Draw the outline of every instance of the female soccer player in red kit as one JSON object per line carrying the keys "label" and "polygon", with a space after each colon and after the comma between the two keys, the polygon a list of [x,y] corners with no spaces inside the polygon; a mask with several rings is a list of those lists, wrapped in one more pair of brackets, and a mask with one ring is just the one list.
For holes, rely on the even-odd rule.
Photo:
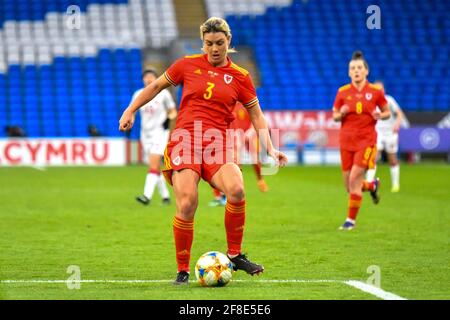
{"label": "female soccer player in red kit", "polygon": [[[286,156],[273,147],[268,131],[267,123],[260,108],[256,92],[249,73],[244,69],[234,64],[229,57],[231,38],[231,31],[225,20],[212,17],[200,26],[200,31],[204,54],[189,56],[179,59],[167,69],[165,73],[145,89],[124,112],[120,120],[119,130],[130,130],[133,124],[136,111],[152,99],[163,89],[173,85],[183,84],[183,93],[177,120],[165,153],[165,176],[174,188],[177,210],[173,223],[178,271],[174,284],[187,284],[189,277],[190,252],[193,239],[194,216],[198,203],[198,184],[201,177],[214,187],[225,193],[227,200],[225,211],[225,225],[228,248],[227,253],[236,270],[241,269],[252,275],[263,271],[264,267],[248,260],[241,250],[245,218],[245,195],[242,174],[237,164],[232,161],[210,161],[205,156],[210,141],[197,143],[200,129],[200,136],[217,131],[226,141],[226,130],[233,119],[232,112],[238,100],[247,108],[255,129],[263,135],[262,139],[268,153],[282,167],[287,161]],[[230,148],[224,143],[222,149],[216,152],[217,159],[226,154]],[[180,135],[183,139],[179,143]]]}
{"label": "female soccer player in red kit", "polygon": [[[377,134],[375,128],[377,120],[389,119],[390,115],[387,101],[382,90],[378,87],[368,82],[367,78],[369,71],[369,65],[360,51],[355,51],[349,64],[349,75],[351,83],[339,88],[333,107],[333,117],[335,121],[341,121],[340,140],[341,163],[346,190],[349,194],[348,215],[346,221],[339,229],[344,230],[351,230],[355,228],[355,221],[362,202],[362,191],[369,191],[375,204],[379,202],[378,190],[379,186],[379,178],[370,183],[364,180],[366,170],[375,166]],[[377,105],[381,112],[376,110]]]}

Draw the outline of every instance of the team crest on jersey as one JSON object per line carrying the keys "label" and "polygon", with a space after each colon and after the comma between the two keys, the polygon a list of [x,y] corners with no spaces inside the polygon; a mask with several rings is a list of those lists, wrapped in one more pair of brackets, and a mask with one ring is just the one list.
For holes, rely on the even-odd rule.
{"label": "team crest on jersey", "polygon": [[346,99],[348,100],[352,100],[352,96],[349,95],[349,97],[348,95]]}
{"label": "team crest on jersey", "polygon": [[178,166],[179,164],[180,166],[181,160],[180,156],[178,156],[172,160],[173,163]]}
{"label": "team crest on jersey", "polygon": [[372,93],[366,93],[366,95],[365,96],[368,101],[370,101],[372,98]]}
{"label": "team crest on jersey", "polygon": [[200,69],[198,69],[193,72],[196,74],[201,75],[202,73]]}
{"label": "team crest on jersey", "polygon": [[233,79],[233,77],[227,74],[224,75],[224,80],[226,84],[230,84]]}

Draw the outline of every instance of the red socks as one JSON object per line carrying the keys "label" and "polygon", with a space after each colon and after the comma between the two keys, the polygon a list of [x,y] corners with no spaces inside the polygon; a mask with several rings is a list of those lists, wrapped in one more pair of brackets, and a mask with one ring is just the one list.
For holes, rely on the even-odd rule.
{"label": "red socks", "polygon": [[374,181],[369,182],[365,180],[364,182],[363,180],[362,190],[363,192],[368,191],[374,191],[375,189],[375,185]]}
{"label": "red socks", "polygon": [[214,196],[215,199],[219,199],[220,200],[222,193],[221,195],[221,191],[215,188],[213,188],[213,192]]}
{"label": "red socks", "polygon": [[241,253],[241,248],[244,230],[245,220],[245,200],[239,201],[241,202],[233,203],[227,202],[225,209],[225,224],[227,239],[228,249],[227,253],[230,255],[237,255]]}
{"label": "red socks", "polygon": [[[225,224],[227,239],[228,249],[227,253],[230,255],[237,255],[241,253],[241,248],[244,230],[245,220],[245,200],[235,203],[227,202],[225,209]],[[173,229],[175,241],[176,253],[176,257],[178,268],[178,272],[183,271],[189,272],[190,253],[193,240],[194,226],[194,221],[187,221],[175,216],[173,220]]]}
{"label": "red socks", "polygon": [[356,220],[357,215],[361,206],[362,200],[362,196],[355,194],[350,194],[348,208],[348,219],[355,220]]}
{"label": "red socks", "polygon": [[253,164],[253,167],[258,181],[262,179],[261,168],[261,163],[257,162],[259,163]]}
{"label": "red socks", "polygon": [[194,226],[194,221],[187,221],[175,216],[173,220],[173,229],[175,242],[176,252],[176,259],[178,267],[178,272],[183,271],[189,272],[190,252],[193,240]]}

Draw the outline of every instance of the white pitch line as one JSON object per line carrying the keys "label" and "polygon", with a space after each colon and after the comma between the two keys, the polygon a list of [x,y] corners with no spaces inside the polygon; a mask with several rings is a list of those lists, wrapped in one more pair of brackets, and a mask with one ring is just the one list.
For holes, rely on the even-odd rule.
{"label": "white pitch line", "polygon": [[[12,284],[17,283],[165,283],[174,281],[172,280],[93,280],[84,279],[80,280],[0,280],[0,284],[3,283],[7,284],[10,283]],[[236,282],[248,282],[271,283],[338,283],[344,281],[336,280],[301,280],[293,279],[281,280],[277,279],[269,280],[271,279],[251,280],[247,280],[237,279],[231,281]]]}
{"label": "white pitch line", "polygon": [[[382,289],[365,283],[360,281],[352,280],[313,280],[285,279],[272,279],[250,280],[235,279],[237,280],[232,280],[233,282],[262,283],[340,283],[345,284],[382,299],[387,300],[407,300],[407,299],[386,291]],[[63,283],[67,284],[86,283],[131,283],[129,284],[138,283],[169,283],[174,280],[106,280],[108,279],[100,280],[95,280],[91,279],[89,280],[0,280],[0,284],[10,284],[27,283],[31,284],[36,283]]]}
{"label": "white pitch line", "polygon": [[271,279],[251,280],[244,280],[236,279],[238,280],[233,280],[231,281],[240,282],[252,282],[271,283],[334,283],[341,282],[343,281],[335,280],[308,280],[288,279],[284,280],[280,279]]}
{"label": "white pitch line", "polygon": [[350,280],[348,281],[343,282],[348,285],[356,288],[360,290],[373,295],[384,300],[408,300],[395,294],[385,291],[382,289],[366,283],[360,281]]}
{"label": "white pitch line", "polygon": [[65,283],[71,283],[69,284],[76,283],[164,283],[174,281],[172,280],[0,280],[0,284],[3,283],[7,284],[10,283]]}

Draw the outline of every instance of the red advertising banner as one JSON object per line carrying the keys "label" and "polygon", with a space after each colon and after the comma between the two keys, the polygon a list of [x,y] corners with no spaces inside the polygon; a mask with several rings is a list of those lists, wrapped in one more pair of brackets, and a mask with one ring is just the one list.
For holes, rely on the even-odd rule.
{"label": "red advertising banner", "polygon": [[280,130],[280,147],[293,146],[311,146],[327,148],[339,148],[339,134],[340,124],[333,120],[331,111],[269,111],[264,113],[270,128]]}

